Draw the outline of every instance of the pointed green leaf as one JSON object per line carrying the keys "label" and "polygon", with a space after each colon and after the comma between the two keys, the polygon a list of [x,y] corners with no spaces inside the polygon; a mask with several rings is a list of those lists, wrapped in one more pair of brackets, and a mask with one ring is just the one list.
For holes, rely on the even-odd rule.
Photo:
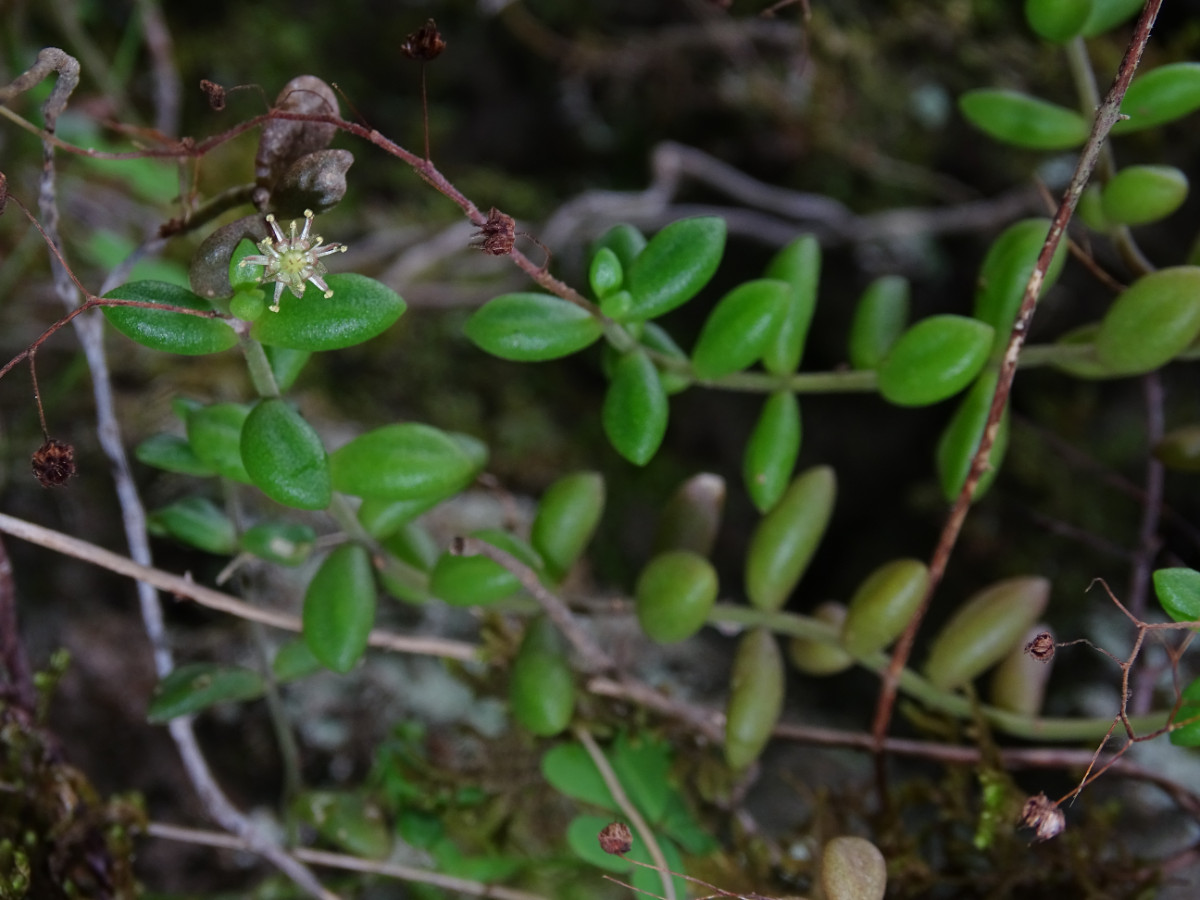
{"label": "pointed green leaf", "polygon": [[224,666],[213,663],[197,663],[177,667],[157,685],[147,713],[148,720],[153,723],[163,723],[180,716],[196,713],[217,703],[250,699],[261,696],[265,688],[262,677],[254,671],[240,667]]}
{"label": "pointed green leaf", "polygon": [[241,432],[240,445],[243,462],[252,482],[269,497],[279,503],[299,509],[317,510],[326,508],[333,498],[328,458],[321,438],[307,421],[289,404],[278,398],[262,399],[246,418]]}
{"label": "pointed green leaf", "polygon": [[900,337],[882,362],[878,372],[878,384],[881,395],[890,402],[902,406],[920,406],[940,402],[961,391],[979,374],[987,360],[995,332],[991,326],[976,319],[948,314],[932,316],[915,324]]}
{"label": "pointed green leaf", "polygon": [[382,500],[411,500],[432,496],[444,497],[459,491],[471,482],[481,468],[480,460],[467,448],[483,446],[476,441],[465,443],[448,433],[420,423],[404,423],[380,428],[360,436],[330,455],[333,489],[354,495]]}
{"label": "pointed green leaf", "polygon": [[622,264],[614,251],[606,247],[601,247],[596,250],[589,267],[589,284],[596,298],[601,301],[620,290],[623,284],[624,274]]}
{"label": "pointed green leaf", "polygon": [[625,283],[633,298],[632,318],[651,319],[663,315],[694,297],[708,282],[718,267],[724,248],[726,229],[725,221],[716,217],[697,217],[672,223],[654,236],[626,272]]}
{"label": "pointed green leaf", "polygon": [[1200,109],[1200,62],[1180,62],[1159,66],[1135,77],[1129,86],[1121,105],[1121,113],[1129,118],[1120,120],[1113,126],[1112,134],[1119,135],[1150,129],[1186,116]]}
{"label": "pointed green leaf", "polygon": [[848,338],[848,356],[852,368],[863,370],[876,369],[906,327],[909,314],[909,282],[901,276],[884,276],[874,280],[864,291],[855,309]]}
{"label": "pointed green leaf", "polygon": [[298,523],[279,521],[267,521],[258,523],[245,531],[240,537],[240,547],[242,551],[281,565],[292,566],[298,565],[307,560],[311,554],[315,544],[316,536],[312,528]]}
{"label": "pointed green leaf", "polygon": [[978,89],[964,93],[959,100],[959,109],[969,122],[995,139],[1019,147],[1038,150],[1063,150],[1075,148],[1087,140],[1091,127],[1090,121],[1077,112],[1019,92],[1005,89]]}
{"label": "pointed green leaf", "polygon": [[1178,266],[1158,270],[1140,278],[1119,295],[1102,320],[1094,342],[1097,359],[1111,371],[1126,374],[1141,374],[1161,367],[1181,353],[1200,335],[1200,266]]}
{"label": "pointed green leaf", "polygon": [[787,311],[792,292],[788,284],[778,280],[761,279],[747,282],[733,289],[718,302],[704,324],[693,353],[693,369],[699,379],[714,379],[746,368],[760,358],[780,330],[780,323]]}
{"label": "pointed green leaf", "polygon": [[570,355],[590,345],[599,338],[603,330],[600,320],[585,309],[550,294],[530,293],[510,293],[491,299],[467,320],[463,330],[475,344],[487,352],[505,359],[524,362],[548,360]]}
{"label": "pointed green leaf", "polygon": [[789,374],[799,367],[816,303],[821,261],[820,245],[813,235],[803,235],[781,249],[768,265],[764,274],[766,278],[781,280],[789,285],[789,295],[785,310],[779,321],[779,325],[763,354],[763,362],[766,370],[775,374]]}
{"label": "pointed green leaf", "polygon": [[561,581],[580,556],[598,526],[604,508],[605,488],[603,476],[596,472],[578,472],[564,476],[553,484],[543,493],[531,528],[530,539],[532,546],[545,562],[547,574],[556,581]]}
{"label": "pointed green leaf", "polygon": [[215,470],[198,457],[187,440],[179,436],[162,433],[151,436],[138,445],[135,451],[135,456],[140,462],[162,470],[201,477],[215,475]]}
{"label": "pointed green leaf", "polygon": [[264,344],[303,351],[333,350],[357,345],[386,331],[405,312],[406,304],[401,297],[381,282],[355,273],[328,275],[325,280],[334,294],[329,298],[323,297],[318,289],[308,286],[302,298],[288,297],[278,312],[266,312],[251,327],[251,337]]}
{"label": "pointed green leaf", "polygon": [[[200,355],[221,352],[237,345],[237,335],[226,322],[218,318],[202,317],[157,309],[128,306],[102,307],[103,316],[121,333],[143,345],[158,350],[183,355]],[[157,303],[209,312],[214,309],[209,302],[185,288],[164,282],[142,281],[125,284],[105,294],[105,299],[121,299]]]}
{"label": "pointed green leaf", "polygon": [[620,357],[614,368],[611,383],[605,397],[602,414],[604,430],[615,449],[624,457],[637,465],[644,465],[653,457],[665,435],[669,411],[667,397],[655,368],[646,355],[638,350]]}
{"label": "pointed green leaf", "polygon": [[757,423],[746,445],[743,458],[743,475],[748,495],[760,512],[767,513],[779,500],[789,483],[801,446],[801,418],[799,402],[791,391],[784,390],[772,394],[765,402]]}
{"label": "pointed green leaf", "polygon": [[623,272],[628,272],[636,259],[645,248],[647,244],[647,240],[639,230],[632,225],[621,223],[612,227],[601,236],[592,246],[591,251],[593,255],[603,248],[611,250],[616,256],[622,267]]}
{"label": "pointed green leaf", "polygon": [[168,535],[186,544],[219,555],[230,555],[236,547],[236,534],[232,521],[208,499],[200,497],[187,497],[151,513],[147,524],[153,534]]}
{"label": "pointed green leaf", "polygon": [[240,404],[218,403],[192,409],[188,414],[186,424],[188,440],[197,457],[222,477],[248,484],[252,481],[242,461],[240,445],[241,430],[250,408]]}
{"label": "pointed green leaf", "polygon": [[303,610],[303,636],[314,656],[326,667],[338,673],[347,673],[363,655],[375,617],[376,591],[369,556],[366,550],[358,545],[348,544],[335,548],[323,562],[310,582],[305,595]]}
{"label": "pointed green leaf", "polygon": [[1153,582],[1157,599],[1168,615],[1177,622],[1190,622],[1200,620],[1200,572],[1193,569],[1179,567],[1159,569],[1153,573]]}

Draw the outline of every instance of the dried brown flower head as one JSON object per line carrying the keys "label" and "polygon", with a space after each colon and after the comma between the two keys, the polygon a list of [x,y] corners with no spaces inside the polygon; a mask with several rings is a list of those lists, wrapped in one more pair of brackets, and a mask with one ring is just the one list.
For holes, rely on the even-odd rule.
{"label": "dried brown flower head", "polygon": [[37,480],[45,487],[61,486],[75,474],[74,450],[72,445],[49,438],[32,456],[32,469]]}
{"label": "dried brown flower head", "polygon": [[226,91],[224,87],[219,84],[203,78],[200,82],[200,87],[207,97],[211,109],[215,111],[223,111],[226,105]]}
{"label": "dried brown flower head", "polygon": [[446,48],[446,42],[438,31],[434,20],[430,18],[422,27],[408,36],[400,48],[402,53],[408,58],[425,62],[431,61],[439,56]]}
{"label": "dried brown flower head", "polygon": [[485,252],[495,256],[508,255],[512,250],[516,239],[515,219],[492,206],[489,213],[487,222],[481,226],[475,236],[482,239],[478,247]]}
{"label": "dried brown flower head", "polygon": [[1041,662],[1050,662],[1055,654],[1055,644],[1052,635],[1048,632],[1041,632],[1024,647],[1024,652]]}
{"label": "dried brown flower head", "polygon": [[601,849],[608,854],[620,855],[629,852],[632,847],[632,835],[628,826],[620,822],[613,822],[603,828],[598,836]]}
{"label": "dried brown flower head", "polygon": [[1036,841],[1045,841],[1055,837],[1065,829],[1065,817],[1057,804],[1049,800],[1043,792],[1028,798],[1025,803],[1022,812],[1021,825],[1025,827],[1034,828]]}

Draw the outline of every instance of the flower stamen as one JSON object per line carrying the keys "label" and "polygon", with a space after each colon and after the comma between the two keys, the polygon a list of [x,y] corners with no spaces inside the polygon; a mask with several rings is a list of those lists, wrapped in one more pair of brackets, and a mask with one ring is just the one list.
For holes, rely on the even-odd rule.
{"label": "flower stamen", "polygon": [[323,237],[311,234],[314,212],[308,208],[304,212],[304,225],[297,235],[297,220],[291,221],[287,236],[281,229],[273,213],[266,215],[266,222],[273,235],[265,238],[257,244],[260,253],[244,257],[238,264],[239,268],[249,265],[260,265],[264,269],[259,278],[260,283],[276,283],[271,311],[278,313],[283,292],[286,287],[296,298],[303,298],[307,282],[318,288],[328,300],[334,294],[322,277],[328,270],[319,258],[348,250],[344,244],[334,243],[323,246]]}

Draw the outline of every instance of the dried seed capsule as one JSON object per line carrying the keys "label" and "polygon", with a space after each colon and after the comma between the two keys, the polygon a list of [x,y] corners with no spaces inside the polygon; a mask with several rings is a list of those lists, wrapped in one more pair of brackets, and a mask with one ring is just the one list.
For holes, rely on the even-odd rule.
{"label": "dried seed capsule", "polygon": [[1044,625],[1034,625],[1026,635],[1026,640],[1011,650],[993,672],[990,684],[990,697],[993,705],[1018,714],[1031,717],[1038,715],[1042,709],[1047,683],[1052,670],[1049,664],[1053,656],[1054,644],[1052,635],[1046,630]]}

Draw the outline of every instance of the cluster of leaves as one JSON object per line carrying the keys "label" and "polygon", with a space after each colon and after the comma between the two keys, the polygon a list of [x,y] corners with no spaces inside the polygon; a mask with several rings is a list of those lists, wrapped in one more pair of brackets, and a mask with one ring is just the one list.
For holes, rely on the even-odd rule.
{"label": "cluster of leaves", "polygon": [[[600,764],[583,744],[560,738],[572,724],[596,712],[579,704],[577,645],[554,612],[529,614],[540,590],[559,591],[582,558],[604,512],[606,485],[595,471],[565,474],[541,495],[528,533],[488,528],[467,536],[485,551],[472,556],[437,544],[422,516],[467,489],[487,467],[488,449],[478,438],[411,421],[382,425],[330,451],[323,436],[285,396],[313,353],[354,347],[385,332],[406,312],[404,299],[378,281],[356,274],[328,275],[326,298],[287,280],[295,295],[270,306],[264,288],[263,243],[281,252],[264,227],[261,211],[328,210],[341,196],[307,188],[313,172],[345,174],[349,161],[326,148],[333,132],[323,123],[278,120],[265,127],[258,160],[259,211],[214,233],[200,250],[189,288],[140,280],[110,290],[104,314],[116,330],[146,347],[183,356],[241,350],[256,397],[242,404],[173,400],[180,433],[155,435],[138,446],[137,458],[151,467],[257,491],[255,521],[247,527],[200,491],[153,512],[152,529],[210,553],[294,568],[308,563],[300,639],[278,650],[270,678],[249,669],[206,662],[179,667],[160,684],[149,715],[160,722],[223,702],[245,700],[323,669],[348,674],[366,653],[382,592],[411,604],[444,604],[520,614],[521,635],[492,648],[486,662],[504,668],[510,718],[532,736],[556,741],[542,758],[542,775],[563,795],[604,812],[577,816],[567,840],[579,857],[611,871],[629,872],[629,863],[598,851],[594,834],[624,808],[604,777],[608,768],[652,830],[670,869],[684,872],[684,855],[702,856],[715,846],[671,777],[670,749],[647,734],[619,734]],[[729,682],[723,746],[730,777],[748,772],[768,745],[784,708],[787,661],[807,676],[832,676],[858,664],[879,671],[930,591],[931,569],[915,558],[891,559],[867,574],[845,605],[830,601],[807,615],[783,613],[821,545],[837,502],[837,476],[831,464],[796,471],[802,444],[800,393],[857,390],[907,409],[955,401],[931,463],[948,501],[969,488],[971,466],[989,424],[999,424],[977,498],[1002,467],[1009,427],[1007,410],[993,423],[992,402],[1008,340],[1052,222],[1038,217],[1015,222],[998,235],[982,262],[970,315],[941,313],[910,322],[909,284],[894,275],[875,280],[859,297],[845,342],[846,369],[802,373],[808,333],[820,298],[821,251],[815,236],[799,235],[769,262],[760,276],[738,284],[714,302],[689,353],[661,320],[700,297],[723,261],[727,226],[707,215],[674,222],[649,238],[630,225],[612,227],[591,249],[588,300],[572,291],[508,293],[491,300],[469,317],[465,333],[485,352],[520,363],[561,359],[599,344],[608,387],[600,414],[604,432],[621,457],[640,467],[654,459],[667,433],[673,395],[694,387],[752,390],[765,396],[742,453],[743,490],[760,515],[747,543],[740,591],[748,606],[718,607],[721,582],[710,558],[724,495],[687,481],[663,512],[659,539],[630,593],[644,635],[662,644],[688,640],[706,625],[732,620],[749,626],[739,638]],[[1017,731],[1040,715],[1045,681],[1021,668],[1023,646],[1050,598],[1047,578],[1029,573],[983,586],[932,636],[922,672],[903,672],[903,687],[941,710],[964,714],[959,691],[996,666],[989,705],[976,710],[995,727]],[[395,834],[431,855],[443,870],[488,880],[510,877],[520,866],[510,857],[464,859],[437,815],[479,802],[470,792],[435,802],[417,781],[420,763],[411,737],[381,749],[372,791],[305,791],[290,812],[328,841],[365,858],[387,857]],[[1069,375],[1087,379],[1137,376],[1194,353],[1200,330],[1200,265],[1141,272],[1097,322],[1061,336],[1042,356]],[[1161,220],[1181,206],[1188,191],[1184,173],[1161,166],[1129,166],[1088,191],[1080,210],[1084,223],[1096,232],[1123,241],[1128,227]],[[962,97],[965,118],[995,138],[1031,150],[1075,149],[1087,139],[1091,122],[1078,113],[1009,91],[980,90]],[[1162,125],[1200,110],[1200,64],[1165,65],[1139,76],[1125,97],[1119,135]],[[1102,33],[1130,16],[1134,3],[1030,0],[1026,14],[1038,35],[1061,42]],[[1160,603],[1178,623],[1200,620],[1200,572],[1163,568],[1153,576]],[[1200,678],[1187,687],[1171,718],[1171,741],[1200,746]],[[279,110],[324,113],[336,105],[327,87],[306,76],[281,94]],[[1168,436],[1158,453],[1180,469],[1200,469],[1196,426]],[[638,867],[630,877],[638,889],[657,893],[660,874]],[[319,541],[312,512],[327,512],[339,534]],[[1067,260],[1061,249],[1045,273],[1042,291],[1053,285]],[[323,273],[311,255],[305,275]]]}

